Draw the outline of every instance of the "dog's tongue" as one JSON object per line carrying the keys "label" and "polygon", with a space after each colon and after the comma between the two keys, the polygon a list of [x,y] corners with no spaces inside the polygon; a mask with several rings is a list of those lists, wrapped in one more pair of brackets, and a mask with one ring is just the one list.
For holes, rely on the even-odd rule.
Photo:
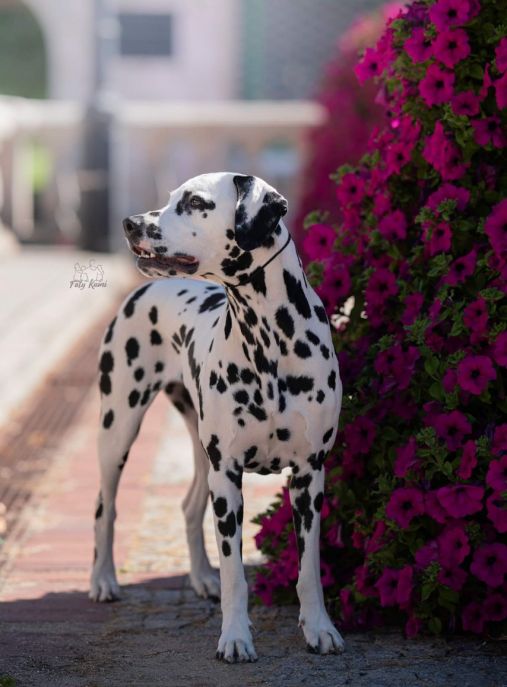
{"label": "dog's tongue", "polygon": [[168,257],[168,260],[174,261],[185,265],[192,265],[198,262],[196,258],[194,256],[184,255],[180,255],[176,254],[176,255]]}

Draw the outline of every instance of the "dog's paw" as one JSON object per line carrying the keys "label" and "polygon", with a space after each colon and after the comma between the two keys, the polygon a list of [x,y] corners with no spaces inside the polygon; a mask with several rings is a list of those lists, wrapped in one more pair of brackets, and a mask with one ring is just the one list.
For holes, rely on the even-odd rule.
{"label": "dog's paw", "polygon": [[220,600],[220,577],[218,572],[212,568],[202,572],[193,573],[191,572],[189,576],[191,585],[198,596],[202,598],[208,598],[214,600]]}
{"label": "dog's paw", "polygon": [[218,644],[216,655],[216,659],[223,660],[228,663],[249,662],[253,662],[257,661],[257,657],[250,632],[248,627],[242,629],[239,623],[236,623],[226,630],[223,630]]}
{"label": "dog's paw", "polygon": [[300,626],[302,627],[308,649],[311,653],[322,654],[336,653],[338,654],[343,652],[345,647],[344,641],[337,629],[336,629],[326,614],[320,614],[316,620],[300,619]]}
{"label": "dog's paw", "polygon": [[92,575],[89,597],[92,600],[98,602],[112,602],[120,599],[120,589],[114,573],[100,573]]}

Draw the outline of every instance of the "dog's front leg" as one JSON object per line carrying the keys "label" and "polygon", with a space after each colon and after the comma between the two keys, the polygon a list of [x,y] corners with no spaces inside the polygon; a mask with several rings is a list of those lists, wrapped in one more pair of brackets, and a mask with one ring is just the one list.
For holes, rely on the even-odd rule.
{"label": "dog's front leg", "polygon": [[299,623],[302,628],[310,652],[324,654],[343,651],[344,645],[343,639],[332,623],[325,609],[320,571],[320,511],[322,506],[324,482],[324,469],[318,470],[311,469],[306,472],[298,472],[292,476],[290,486],[290,495],[299,552],[300,566],[297,588],[300,605]]}
{"label": "dog's front leg", "polygon": [[242,485],[242,467],[235,461],[225,465],[223,460],[219,470],[210,469],[208,480],[212,499],[216,536],[220,559],[222,630],[218,645],[216,657],[230,663],[252,661],[257,659],[252,640],[248,615],[248,588],[245,578],[241,552],[242,538],[243,502],[241,489]]}

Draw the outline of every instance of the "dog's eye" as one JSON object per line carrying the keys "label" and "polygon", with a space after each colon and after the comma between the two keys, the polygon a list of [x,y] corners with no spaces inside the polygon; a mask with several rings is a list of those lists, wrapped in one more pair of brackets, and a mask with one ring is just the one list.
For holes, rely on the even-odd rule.
{"label": "dog's eye", "polygon": [[199,209],[203,208],[204,204],[204,203],[203,199],[197,196],[193,196],[190,201],[190,203],[191,207]]}

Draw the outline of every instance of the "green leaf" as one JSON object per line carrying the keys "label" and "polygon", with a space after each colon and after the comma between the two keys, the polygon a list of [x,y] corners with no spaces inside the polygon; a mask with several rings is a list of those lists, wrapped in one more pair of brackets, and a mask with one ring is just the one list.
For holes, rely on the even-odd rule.
{"label": "green leaf", "polygon": [[436,356],[432,356],[425,359],[424,364],[424,368],[428,375],[434,378],[437,378],[440,364],[439,360]]}
{"label": "green leaf", "polygon": [[433,592],[435,588],[435,584],[433,582],[427,581],[422,584],[421,591],[421,598],[423,601],[428,599],[431,595]]}
{"label": "green leaf", "polygon": [[432,617],[428,622],[428,628],[431,633],[435,635],[439,635],[441,633],[442,629],[442,625],[441,620],[437,617]]}

